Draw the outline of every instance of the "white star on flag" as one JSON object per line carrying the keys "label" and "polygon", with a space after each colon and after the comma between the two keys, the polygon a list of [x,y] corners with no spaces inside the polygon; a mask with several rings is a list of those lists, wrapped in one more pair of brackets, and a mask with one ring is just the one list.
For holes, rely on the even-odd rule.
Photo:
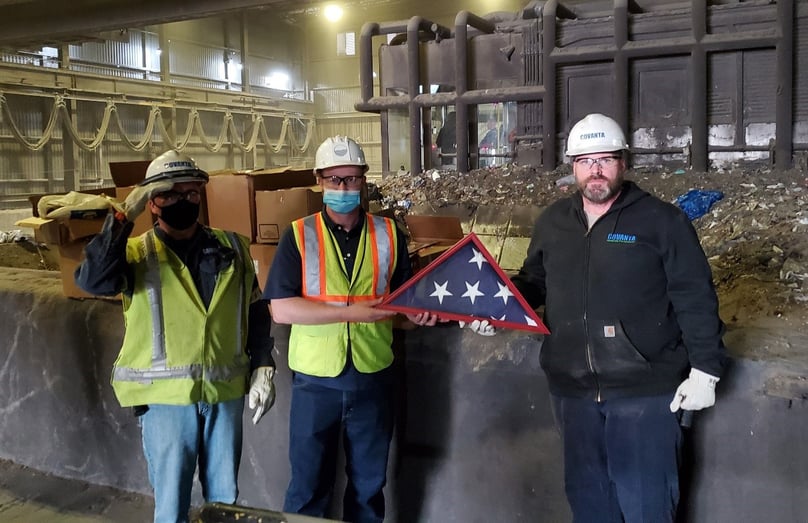
{"label": "white star on flag", "polygon": [[482,269],[482,263],[488,263],[484,256],[481,252],[476,249],[472,249],[473,253],[474,253],[473,257],[469,261],[469,263],[476,263],[478,266],[478,270]]}
{"label": "white star on flag", "polygon": [[444,296],[452,296],[451,292],[447,290],[448,280],[441,285],[440,286],[437,282],[433,282],[435,289],[430,295],[432,297],[437,297],[440,304],[442,304]]}
{"label": "white star on flag", "polygon": [[526,315],[525,314],[526,323],[531,326],[537,326],[537,323],[533,319]]}
{"label": "white star on flag", "polygon": [[468,297],[473,305],[477,296],[482,296],[486,295],[478,290],[479,281],[472,285],[468,283],[470,282],[465,282],[467,289],[465,293],[460,297]]}
{"label": "white star on flag", "polygon": [[502,298],[504,303],[507,304],[509,296],[510,297],[514,295],[507,286],[497,281],[498,288],[499,286],[499,291],[493,296]]}

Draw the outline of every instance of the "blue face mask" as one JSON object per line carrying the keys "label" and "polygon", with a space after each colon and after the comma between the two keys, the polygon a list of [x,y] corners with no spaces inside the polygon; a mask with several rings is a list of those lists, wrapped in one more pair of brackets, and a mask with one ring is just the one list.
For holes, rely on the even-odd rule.
{"label": "blue face mask", "polygon": [[323,203],[335,212],[342,214],[350,213],[360,205],[360,191],[348,190],[337,190],[323,189]]}

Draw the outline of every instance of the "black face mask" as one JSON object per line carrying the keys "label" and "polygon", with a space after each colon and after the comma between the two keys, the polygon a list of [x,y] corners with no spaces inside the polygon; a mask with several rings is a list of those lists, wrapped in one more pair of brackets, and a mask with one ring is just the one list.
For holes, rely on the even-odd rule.
{"label": "black face mask", "polygon": [[182,199],[172,205],[164,207],[160,207],[161,213],[159,216],[167,225],[176,230],[180,231],[188,229],[196,223],[199,216],[200,204],[192,203],[184,199]]}

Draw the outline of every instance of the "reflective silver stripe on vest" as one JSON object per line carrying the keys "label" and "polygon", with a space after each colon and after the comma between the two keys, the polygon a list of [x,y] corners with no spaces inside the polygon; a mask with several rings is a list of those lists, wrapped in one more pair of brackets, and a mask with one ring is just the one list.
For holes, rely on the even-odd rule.
{"label": "reflective silver stripe on vest", "polygon": [[[152,349],[152,361],[150,369],[139,369],[116,367],[113,371],[113,380],[124,381],[149,382],[162,379],[200,379],[204,376],[209,381],[227,381],[244,376],[248,369],[248,364],[244,362],[228,366],[211,367],[206,370],[200,363],[181,367],[167,367],[164,331],[164,322],[159,261],[154,242],[154,233],[151,231],[144,236],[144,245],[146,252],[146,273],[144,277],[153,326]],[[237,316],[236,341],[236,355],[242,354],[244,346],[242,341],[244,306],[246,294],[243,274],[239,279],[239,304]],[[236,254],[236,260],[243,268],[243,256],[237,236],[233,233],[226,234]]]}
{"label": "reflective silver stripe on vest", "polygon": [[154,231],[149,231],[144,237],[144,246],[146,253],[146,263],[145,286],[152,317],[152,369],[164,369],[166,365],[166,349],[165,344],[161,278],[159,270],[159,261],[154,242]]}
{"label": "reflective silver stripe on vest", "polygon": [[[317,215],[312,215],[303,219],[303,238],[305,253],[305,293],[310,296],[318,296],[323,294],[324,289],[320,289],[320,249],[318,244],[317,225]],[[390,276],[390,267],[392,239],[388,230],[386,220],[382,217],[371,215],[365,215],[373,220],[378,258],[382,262],[377,269],[378,273],[377,287],[375,291],[377,296],[383,295],[387,287],[388,280]]]}
{"label": "reflective silver stripe on vest", "polygon": [[318,296],[322,294],[325,289],[320,289],[320,251],[318,243],[317,224],[317,215],[310,215],[303,219],[304,229],[303,236],[305,256],[305,294],[311,296]]}
{"label": "reflective silver stripe on vest", "polygon": [[116,367],[113,372],[113,380],[120,381],[149,382],[162,379],[187,379],[198,380],[204,376],[209,381],[228,381],[245,376],[249,366],[247,362],[226,367],[222,366],[205,370],[201,364],[195,364],[187,366],[157,369],[143,369],[121,368]]}
{"label": "reflective silver stripe on vest", "polygon": [[375,231],[376,245],[379,259],[378,276],[376,292],[376,296],[380,296],[384,294],[387,288],[387,283],[390,277],[390,260],[392,260],[391,246],[393,241],[390,237],[386,221],[383,217],[368,215],[373,220]]}
{"label": "reflective silver stripe on vest", "polygon": [[239,290],[239,304],[236,321],[236,337],[235,339],[236,355],[242,354],[244,348],[243,337],[243,332],[244,306],[246,299],[245,279],[243,274],[239,275],[238,267],[245,268],[245,262],[240,243],[236,234],[232,232],[227,232],[226,235],[234,251],[238,265],[234,266],[234,270],[235,274],[238,278]]}

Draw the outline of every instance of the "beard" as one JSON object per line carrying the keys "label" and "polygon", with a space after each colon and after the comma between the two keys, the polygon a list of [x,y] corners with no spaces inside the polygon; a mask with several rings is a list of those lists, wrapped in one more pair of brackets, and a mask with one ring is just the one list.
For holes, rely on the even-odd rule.
{"label": "beard", "polygon": [[[577,182],[577,187],[585,198],[593,203],[600,204],[608,201],[617,195],[620,190],[624,180],[622,173],[611,180],[599,174],[595,174],[588,176],[582,180]],[[599,182],[595,184],[590,184],[590,182]]]}

